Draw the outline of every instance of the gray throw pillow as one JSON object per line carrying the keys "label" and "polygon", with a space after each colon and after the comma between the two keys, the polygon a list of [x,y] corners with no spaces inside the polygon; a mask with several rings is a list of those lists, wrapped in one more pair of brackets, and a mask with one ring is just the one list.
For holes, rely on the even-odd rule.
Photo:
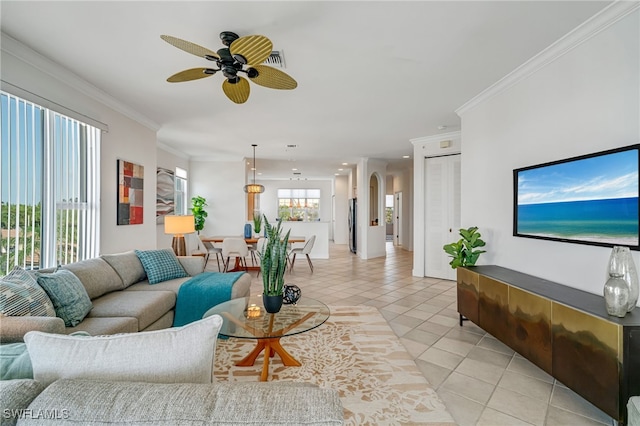
{"label": "gray throw pillow", "polygon": [[65,327],[73,327],[79,324],[86,316],[92,308],[92,303],[84,287],[80,281],[72,272],[65,270],[59,270],[51,274],[37,274],[37,280],[40,285],[45,291],[53,303],[56,315],[65,321]]}
{"label": "gray throw pillow", "polygon": [[132,250],[127,252],[112,254],[104,254],[100,257],[107,262],[118,274],[122,280],[125,288],[146,278],[146,273],[138,257],[135,252]]}
{"label": "gray throw pillow", "polygon": [[75,379],[129,381],[153,383],[212,383],[214,379],[215,352],[218,334],[223,322],[218,314],[183,326],[158,330],[119,334],[107,336],[78,337],[31,331],[25,334],[24,338],[31,360],[35,380],[48,385],[58,379]]}

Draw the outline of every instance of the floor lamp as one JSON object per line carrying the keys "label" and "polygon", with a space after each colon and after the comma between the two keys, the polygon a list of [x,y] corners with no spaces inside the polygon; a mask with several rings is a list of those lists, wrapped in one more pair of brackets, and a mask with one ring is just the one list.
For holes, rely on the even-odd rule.
{"label": "floor lamp", "polygon": [[193,215],[167,215],[165,217],[164,230],[165,234],[173,234],[172,248],[177,256],[187,256],[184,234],[195,232],[195,223]]}

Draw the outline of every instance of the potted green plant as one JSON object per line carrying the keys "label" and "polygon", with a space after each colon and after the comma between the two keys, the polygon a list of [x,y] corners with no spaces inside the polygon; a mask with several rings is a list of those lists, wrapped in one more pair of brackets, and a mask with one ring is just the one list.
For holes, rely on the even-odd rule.
{"label": "potted green plant", "polygon": [[471,227],[467,229],[460,229],[459,233],[462,237],[460,240],[443,246],[444,251],[452,258],[451,262],[449,263],[453,269],[455,269],[460,266],[474,266],[480,255],[480,254],[486,252],[485,250],[475,250],[476,248],[485,246],[487,244],[482,239],[477,227]]}
{"label": "potted green plant", "polygon": [[195,196],[191,198],[192,204],[191,210],[194,217],[195,225],[195,229],[199,235],[200,231],[203,230],[205,224],[205,220],[208,215],[204,208],[204,207],[208,206],[206,199],[200,196]]}
{"label": "potted green plant", "polygon": [[275,313],[279,311],[282,305],[283,299],[284,275],[286,270],[288,255],[287,251],[290,229],[283,238],[282,235],[282,221],[278,221],[277,226],[272,226],[264,215],[264,222],[267,240],[259,253],[261,270],[263,282],[263,303],[268,313]]}
{"label": "potted green plant", "polygon": [[255,234],[259,234],[261,232],[262,224],[262,216],[259,211],[255,211],[253,215],[254,231]]}

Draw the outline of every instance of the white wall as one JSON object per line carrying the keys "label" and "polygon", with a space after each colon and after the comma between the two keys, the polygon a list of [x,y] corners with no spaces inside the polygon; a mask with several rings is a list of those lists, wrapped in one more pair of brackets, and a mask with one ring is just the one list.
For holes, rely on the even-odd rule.
{"label": "white wall", "polygon": [[245,182],[244,160],[228,162],[198,161],[191,160],[189,168],[190,183],[189,192],[189,199],[194,196],[201,196],[205,198],[208,205],[206,209],[208,215],[206,219],[204,228],[200,235],[208,236],[243,235],[244,227],[246,220],[246,195],[243,190]]}
{"label": "white wall", "polygon": [[[183,155],[166,149],[158,148],[157,151],[157,167],[159,167],[175,171],[176,167],[179,167],[187,171],[188,180],[190,178],[189,171],[189,160],[186,155]],[[164,233],[164,223],[160,224],[156,223],[156,234],[157,248],[166,248],[171,247],[173,236]],[[197,248],[197,238],[186,237],[188,253]],[[191,206],[190,195],[187,198],[187,209]],[[187,214],[191,214],[191,210],[187,210]]]}
{"label": "white wall", "polygon": [[[63,68],[22,45],[3,35],[2,41],[1,74],[4,81],[108,125],[109,131],[102,134],[101,159],[101,210],[100,253],[113,253],[137,248],[144,249],[152,249],[156,247],[155,203],[156,173],[156,133],[154,129],[130,118],[90,96],[96,94],[117,107],[117,102]],[[117,158],[144,165],[144,211],[143,224],[122,226],[117,226]],[[7,91],[11,92],[10,86]]]}
{"label": "white wall", "polygon": [[[101,253],[113,253],[130,250],[134,248],[143,249],[153,249],[157,248],[156,233],[156,133],[124,117],[114,114],[109,120],[109,133],[103,135],[101,157]],[[143,224],[137,225],[117,225],[116,196],[118,189],[116,163],[117,158],[144,165],[144,215]]]}
{"label": "white wall", "polygon": [[[610,248],[512,237],[513,196],[512,169],[628,145],[640,142],[640,14],[637,10],[600,32],[590,31],[595,35],[546,65],[502,91],[459,110],[462,120],[462,227],[478,225],[487,243],[488,252],[480,257],[479,264],[496,264],[598,294],[602,294],[608,257]],[[635,265],[640,267],[640,255],[634,252]]]}
{"label": "white wall", "polygon": [[337,176],[334,181],[335,208],[334,227],[334,233],[333,238],[335,244],[349,244],[348,213],[348,201],[350,197],[351,191],[349,187],[349,180],[348,176],[344,175],[342,176]]}

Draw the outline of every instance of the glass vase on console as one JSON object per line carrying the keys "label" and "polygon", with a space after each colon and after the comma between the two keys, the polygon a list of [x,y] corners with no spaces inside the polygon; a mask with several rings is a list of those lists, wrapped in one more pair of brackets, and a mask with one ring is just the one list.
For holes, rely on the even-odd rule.
{"label": "glass vase on console", "polygon": [[624,317],[627,313],[629,298],[629,289],[626,282],[621,275],[616,275],[614,274],[609,277],[604,286],[604,296],[607,313],[612,316],[620,317],[620,318]]}
{"label": "glass vase on console", "polygon": [[615,275],[618,278],[622,278],[626,283],[629,288],[627,306],[627,312],[631,312],[636,306],[640,292],[638,274],[629,247],[621,246],[613,246],[609,260],[608,271],[608,277],[610,278]]}

